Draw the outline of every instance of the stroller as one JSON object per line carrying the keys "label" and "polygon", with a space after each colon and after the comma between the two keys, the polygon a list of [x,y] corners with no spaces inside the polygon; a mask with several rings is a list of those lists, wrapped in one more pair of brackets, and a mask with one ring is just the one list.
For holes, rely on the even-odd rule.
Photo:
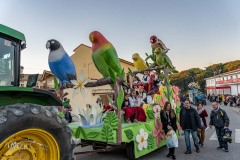
{"label": "stroller", "polygon": [[232,142],[232,130],[228,128],[226,128],[222,130],[223,140],[224,141],[230,143]]}

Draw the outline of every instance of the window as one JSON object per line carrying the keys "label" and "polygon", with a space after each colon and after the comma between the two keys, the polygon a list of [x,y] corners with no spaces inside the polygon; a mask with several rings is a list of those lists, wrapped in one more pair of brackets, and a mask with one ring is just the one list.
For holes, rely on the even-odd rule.
{"label": "window", "polygon": [[12,43],[12,42],[6,39],[2,38],[0,38],[0,86],[11,86],[14,81],[14,52],[15,48]]}

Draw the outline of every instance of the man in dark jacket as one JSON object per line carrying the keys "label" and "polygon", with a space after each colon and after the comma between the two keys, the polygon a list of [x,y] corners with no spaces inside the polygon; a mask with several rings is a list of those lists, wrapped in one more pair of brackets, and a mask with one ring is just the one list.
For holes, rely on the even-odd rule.
{"label": "man in dark jacket", "polygon": [[199,140],[197,136],[197,129],[201,127],[201,125],[200,118],[196,109],[192,108],[190,104],[189,100],[185,100],[184,104],[185,108],[183,108],[180,112],[180,124],[181,126],[184,131],[186,147],[187,147],[187,152],[186,150],[185,154],[189,154],[193,153],[191,151],[190,132],[192,135],[192,139],[193,137],[194,144],[196,148],[196,152],[198,153],[200,152],[199,145]]}
{"label": "man in dark jacket", "polygon": [[216,149],[224,149],[227,153],[228,151],[228,146],[227,142],[223,141],[223,129],[228,127],[230,122],[229,121],[229,117],[228,119],[227,113],[218,106],[217,102],[213,102],[212,104],[213,110],[211,111],[210,118],[210,122],[209,124],[211,129],[212,127],[212,125],[216,127],[215,128],[219,143],[219,147]]}

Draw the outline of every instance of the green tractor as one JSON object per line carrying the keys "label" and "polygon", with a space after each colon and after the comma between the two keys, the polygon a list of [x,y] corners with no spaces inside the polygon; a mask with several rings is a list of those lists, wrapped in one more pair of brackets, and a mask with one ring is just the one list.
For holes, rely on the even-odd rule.
{"label": "green tractor", "polygon": [[29,160],[68,160],[73,159],[73,152],[74,144],[72,140],[72,133],[65,120],[58,116],[57,113],[51,110],[51,106],[62,106],[61,102],[55,95],[50,92],[38,89],[19,87],[20,75],[20,59],[21,51],[26,47],[24,34],[8,27],[0,24],[0,160],[16,160],[20,159]]}

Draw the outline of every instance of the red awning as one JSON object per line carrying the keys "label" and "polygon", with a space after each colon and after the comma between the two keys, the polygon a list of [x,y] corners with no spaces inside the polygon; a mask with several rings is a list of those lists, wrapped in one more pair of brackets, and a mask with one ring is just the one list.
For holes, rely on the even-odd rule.
{"label": "red awning", "polygon": [[[226,89],[231,88],[230,86],[217,86],[216,89]],[[205,88],[208,90],[213,89],[215,89],[215,87],[214,86],[210,86]]]}

